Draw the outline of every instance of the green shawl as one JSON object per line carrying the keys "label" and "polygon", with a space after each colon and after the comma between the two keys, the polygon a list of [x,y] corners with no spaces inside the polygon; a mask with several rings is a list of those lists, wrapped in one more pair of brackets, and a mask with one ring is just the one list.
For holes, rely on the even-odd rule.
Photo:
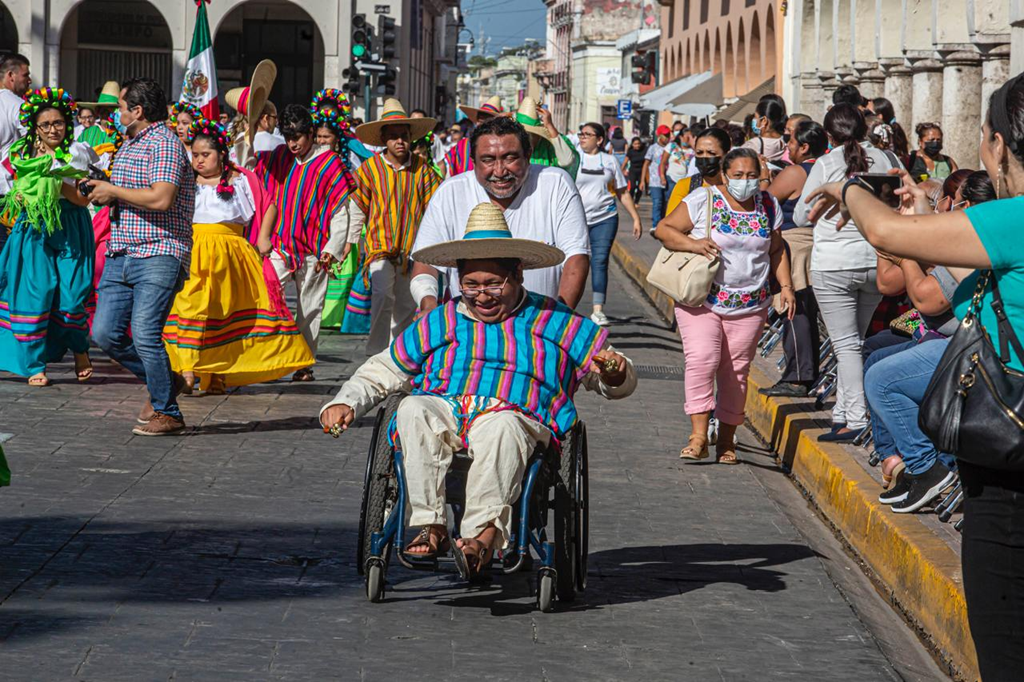
{"label": "green shawl", "polygon": [[[27,224],[39,231],[45,230],[50,235],[60,227],[60,210],[61,185],[64,178],[83,178],[87,176],[87,171],[70,166],[71,153],[59,149],[54,157],[47,154],[31,157],[25,155],[30,139],[26,137],[14,143],[10,149],[9,158],[16,175],[12,188],[3,199],[0,209],[0,214],[11,218],[11,224],[21,215]],[[54,158],[61,163],[55,167]]]}

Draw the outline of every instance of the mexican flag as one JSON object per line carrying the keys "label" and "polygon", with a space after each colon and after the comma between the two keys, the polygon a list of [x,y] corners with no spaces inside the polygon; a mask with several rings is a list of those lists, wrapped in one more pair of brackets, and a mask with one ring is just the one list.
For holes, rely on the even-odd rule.
{"label": "mexican flag", "polygon": [[182,85],[181,100],[186,101],[200,108],[208,119],[216,121],[219,114],[218,91],[214,61],[212,40],[205,5],[211,0],[196,0],[197,8],[197,15],[190,53]]}

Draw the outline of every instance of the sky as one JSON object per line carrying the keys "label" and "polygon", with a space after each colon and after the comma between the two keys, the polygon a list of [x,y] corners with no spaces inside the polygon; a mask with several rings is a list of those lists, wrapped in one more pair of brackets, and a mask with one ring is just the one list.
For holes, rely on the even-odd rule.
{"label": "sky", "polygon": [[489,39],[487,50],[490,54],[497,54],[504,47],[521,45],[526,38],[534,38],[543,44],[546,30],[546,9],[542,0],[462,0],[461,5],[466,26],[474,35],[476,39],[474,54],[480,53],[480,29],[482,25],[484,35]]}

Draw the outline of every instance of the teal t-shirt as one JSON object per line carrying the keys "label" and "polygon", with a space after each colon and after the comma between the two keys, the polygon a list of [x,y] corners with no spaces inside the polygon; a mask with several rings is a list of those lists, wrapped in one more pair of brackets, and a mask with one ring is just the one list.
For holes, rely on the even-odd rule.
{"label": "teal t-shirt", "polygon": [[[1024,196],[986,202],[966,209],[966,214],[979,237],[990,259],[1008,318],[1018,338],[1024,345],[1024,250],[1022,241],[1020,217],[1024,214]],[[965,317],[980,274],[975,273],[962,281],[953,300],[955,314],[960,320]],[[997,319],[991,307],[992,296],[990,284],[983,299],[981,320],[998,352],[999,346]],[[1010,346],[1011,367],[1024,372],[1024,358],[1019,358]]]}

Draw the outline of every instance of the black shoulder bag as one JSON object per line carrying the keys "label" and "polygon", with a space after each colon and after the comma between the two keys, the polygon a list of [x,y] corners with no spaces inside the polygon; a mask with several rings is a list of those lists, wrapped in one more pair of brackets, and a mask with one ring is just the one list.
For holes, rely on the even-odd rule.
{"label": "black shoulder bag", "polygon": [[[981,273],[968,311],[946,349],[929,384],[919,411],[919,425],[940,451],[951,453],[961,460],[992,469],[1024,472],[1024,374],[1009,367],[1011,344],[1018,358],[1024,358],[1024,351],[1006,315],[996,279],[990,270]],[[997,317],[1000,346],[998,355],[980,318],[983,296],[990,280],[992,287],[992,308]]]}

